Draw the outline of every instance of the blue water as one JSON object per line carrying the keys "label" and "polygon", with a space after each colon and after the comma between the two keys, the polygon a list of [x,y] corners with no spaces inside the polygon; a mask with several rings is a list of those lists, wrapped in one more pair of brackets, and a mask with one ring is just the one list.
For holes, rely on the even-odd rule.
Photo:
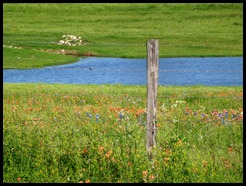
{"label": "blue water", "polygon": [[[147,79],[147,70],[146,59],[131,59],[117,58],[95,57],[90,57],[86,58],[81,58],[78,62],[70,64],[35,69],[17,70],[3,70],[3,82],[20,83],[51,83],[74,84],[115,84],[138,85],[146,85]],[[159,58],[159,76],[158,85],[195,85],[220,86],[243,86],[243,57],[207,57],[203,58]]]}

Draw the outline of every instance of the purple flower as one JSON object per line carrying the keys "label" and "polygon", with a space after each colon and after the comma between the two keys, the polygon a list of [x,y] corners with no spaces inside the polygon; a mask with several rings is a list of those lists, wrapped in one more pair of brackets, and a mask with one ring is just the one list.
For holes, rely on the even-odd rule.
{"label": "purple flower", "polygon": [[118,118],[123,119],[123,115],[120,111],[119,116],[120,117]]}
{"label": "purple flower", "polygon": [[99,120],[100,115],[98,114],[96,114],[96,122],[100,121]]}
{"label": "purple flower", "polygon": [[225,112],[225,115],[227,119],[228,117],[228,112]]}
{"label": "purple flower", "polygon": [[88,112],[86,112],[86,116],[92,118],[93,116]]}

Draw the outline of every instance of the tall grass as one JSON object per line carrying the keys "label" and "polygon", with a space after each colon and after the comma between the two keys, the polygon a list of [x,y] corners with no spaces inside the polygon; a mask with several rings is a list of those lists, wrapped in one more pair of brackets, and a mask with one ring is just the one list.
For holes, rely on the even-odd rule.
{"label": "tall grass", "polygon": [[100,85],[58,85],[36,84],[3,84],[3,182],[23,183],[46,182],[74,183],[83,182],[160,182],[242,182],[243,176],[243,122],[242,87],[204,87],[200,86],[182,87],[159,87],[158,91],[157,134],[157,145],[153,162],[149,162],[146,155],[145,143],[146,127],[146,86]]}

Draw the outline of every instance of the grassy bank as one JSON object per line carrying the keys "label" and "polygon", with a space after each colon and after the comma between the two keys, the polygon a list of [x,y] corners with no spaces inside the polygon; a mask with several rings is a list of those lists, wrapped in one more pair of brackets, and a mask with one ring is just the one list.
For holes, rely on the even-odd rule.
{"label": "grassy bank", "polygon": [[[160,45],[160,57],[193,56],[243,56],[242,46],[243,40],[243,9],[242,4],[223,3],[221,4],[199,4],[195,3],[185,4],[161,4],[143,4],[117,4],[91,4],[87,3],[83,4],[21,4],[17,3],[13,4],[3,3],[3,42],[4,46],[3,51],[3,68],[15,68],[38,67],[57,64],[68,63],[77,60],[78,56],[92,55],[100,56],[123,57],[138,58],[146,57],[146,41],[153,38],[159,39]],[[69,34],[81,37],[85,45],[76,46],[57,45],[63,34]],[[67,55],[62,55],[60,50],[64,50]],[[51,53],[58,52],[57,56]]]}
{"label": "grassy bank", "polygon": [[243,120],[242,87],[206,87],[200,86],[178,87],[159,87],[158,91],[157,134],[157,146],[154,161],[154,170],[146,156],[145,144],[146,86],[100,85],[63,85],[33,84],[8,84],[4,83],[3,88],[3,182],[116,182],[243,182]]}

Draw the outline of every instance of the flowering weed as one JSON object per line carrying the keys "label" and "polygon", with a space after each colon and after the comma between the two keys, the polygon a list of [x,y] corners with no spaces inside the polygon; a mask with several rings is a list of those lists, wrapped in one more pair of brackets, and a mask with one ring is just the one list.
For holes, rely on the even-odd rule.
{"label": "flowering weed", "polygon": [[[145,121],[146,115],[146,87],[125,86],[117,85],[112,86],[108,85],[99,86],[91,85],[77,85],[13,84],[4,84],[3,109],[3,160],[4,182],[69,182],[82,183],[105,182],[228,182],[242,182],[243,143],[242,139],[243,110],[242,99],[234,97],[242,94],[242,87],[221,87],[210,88],[209,92],[202,88],[191,87],[187,88],[171,87],[159,88],[157,123],[158,128],[156,152],[153,158],[153,162],[149,162],[146,153],[145,141],[146,135]],[[164,93],[170,96],[165,98]],[[186,94],[184,98],[183,94],[184,90]],[[196,97],[190,100],[189,97]]]}

